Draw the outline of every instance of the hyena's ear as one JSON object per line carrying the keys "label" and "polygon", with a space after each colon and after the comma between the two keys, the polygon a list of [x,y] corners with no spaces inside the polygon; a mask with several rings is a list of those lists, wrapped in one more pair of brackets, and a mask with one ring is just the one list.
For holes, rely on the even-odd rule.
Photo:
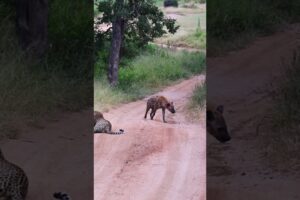
{"label": "hyena's ear", "polygon": [[220,105],[215,109],[222,114],[223,114],[224,108],[224,106],[222,105]]}
{"label": "hyena's ear", "polygon": [[214,115],[212,111],[207,110],[206,113],[206,117],[208,121],[213,121],[214,119]]}

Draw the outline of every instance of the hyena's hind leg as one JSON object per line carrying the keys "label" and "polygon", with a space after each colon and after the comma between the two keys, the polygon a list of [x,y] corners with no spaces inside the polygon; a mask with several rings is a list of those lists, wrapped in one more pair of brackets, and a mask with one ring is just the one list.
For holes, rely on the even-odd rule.
{"label": "hyena's hind leg", "polygon": [[148,112],[150,110],[150,106],[147,105],[145,115],[144,117],[146,120]]}
{"label": "hyena's hind leg", "polygon": [[162,110],[163,122],[166,123],[165,116],[165,108],[162,108]]}

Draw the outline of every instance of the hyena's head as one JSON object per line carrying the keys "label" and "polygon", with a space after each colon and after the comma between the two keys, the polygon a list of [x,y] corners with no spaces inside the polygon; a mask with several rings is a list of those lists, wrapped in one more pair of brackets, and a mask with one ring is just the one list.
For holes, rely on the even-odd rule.
{"label": "hyena's head", "polygon": [[175,113],[176,112],[174,106],[173,102],[168,102],[170,103],[167,103],[166,107],[171,113]]}
{"label": "hyena's head", "polygon": [[220,105],[214,110],[207,110],[207,128],[208,132],[212,135],[219,141],[223,143],[230,140],[231,138],[228,132],[226,122],[223,115],[223,111],[224,109],[222,105]]}

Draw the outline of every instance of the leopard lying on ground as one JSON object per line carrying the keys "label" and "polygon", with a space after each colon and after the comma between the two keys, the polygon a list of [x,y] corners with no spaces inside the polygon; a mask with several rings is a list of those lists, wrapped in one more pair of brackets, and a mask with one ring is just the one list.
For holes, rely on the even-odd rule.
{"label": "leopard lying on ground", "polygon": [[124,130],[120,129],[119,131],[115,132],[112,131],[112,126],[110,122],[104,118],[102,113],[98,111],[94,111],[94,133],[104,133],[116,135],[125,133],[124,132]]}
{"label": "leopard lying on ground", "polygon": [[[5,159],[1,150],[0,148],[0,199],[11,200],[25,200],[27,195],[28,191],[29,182],[25,172],[18,166],[10,162]],[[71,199],[67,194],[59,193],[54,193],[54,195],[53,195],[56,199],[63,200],[71,200]]]}
{"label": "leopard lying on ground", "polygon": [[154,117],[157,110],[158,109],[162,109],[163,120],[165,124],[166,123],[165,116],[165,109],[169,110],[171,113],[175,113],[177,111],[175,111],[173,102],[169,102],[164,96],[155,96],[157,97],[153,97],[149,99],[148,98],[146,110],[144,118],[146,119],[147,118],[147,114],[150,109],[151,109],[151,113],[150,114],[151,120],[153,120],[153,116]]}

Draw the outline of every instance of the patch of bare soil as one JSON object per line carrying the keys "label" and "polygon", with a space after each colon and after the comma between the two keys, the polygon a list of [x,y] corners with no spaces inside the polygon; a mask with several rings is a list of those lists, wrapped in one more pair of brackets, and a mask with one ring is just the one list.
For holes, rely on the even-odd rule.
{"label": "patch of bare soil", "polygon": [[21,167],[25,172],[29,180],[29,191],[26,200],[53,200],[53,193],[62,191],[67,193],[75,200],[89,200],[93,198],[93,183],[90,181],[93,180],[92,167],[93,160],[92,147],[92,136],[93,118],[92,109],[76,113],[65,113],[57,116],[57,120],[53,119],[41,122],[39,126],[35,127],[31,126],[23,126],[17,138],[1,140],[0,146],[5,158]]}
{"label": "patch of bare soil", "polygon": [[204,80],[204,76],[197,76],[170,87],[155,95],[163,95],[174,102],[176,113],[172,114],[166,111],[166,119],[168,123],[163,123],[161,111],[159,109],[153,120],[143,118],[145,113],[146,103],[147,97],[143,100],[124,105],[103,114],[104,116],[112,122],[114,130],[121,128],[125,130],[126,134],[115,136],[104,134],[94,134],[94,198],[98,200],[102,199],[117,200],[181,200],[185,199],[202,200],[206,199],[206,140],[205,125],[198,122],[189,122],[185,116],[185,109],[195,86]]}
{"label": "patch of bare soil", "polygon": [[[212,58],[208,58],[207,82],[208,100],[216,103],[225,105],[225,116],[231,132],[232,140],[228,143],[224,144],[220,144],[212,137],[208,135],[208,155],[207,159],[208,175],[208,198],[211,200],[218,199],[229,200],[235,199],[250,200],[265,200],[300,199],[300,194],[299,190],[300,180],[298,172],[289,172],[284,175],[274,169],[268,168],[265,162],[266,158],[263,154],[260,134],[256,128],[263,125],[265,116],[272,107],[272,103],[268,93],[269,87],[275,77],[279,77],[282,67],[282,58],[289,60],[291,58],[293,50],[299,45],[300,33],[299,25],[293,25],[287,30],[279,32],[271,36],[259,38],[249,47],[222,57]],[[263,131],[269,131],[264,128]]]}

